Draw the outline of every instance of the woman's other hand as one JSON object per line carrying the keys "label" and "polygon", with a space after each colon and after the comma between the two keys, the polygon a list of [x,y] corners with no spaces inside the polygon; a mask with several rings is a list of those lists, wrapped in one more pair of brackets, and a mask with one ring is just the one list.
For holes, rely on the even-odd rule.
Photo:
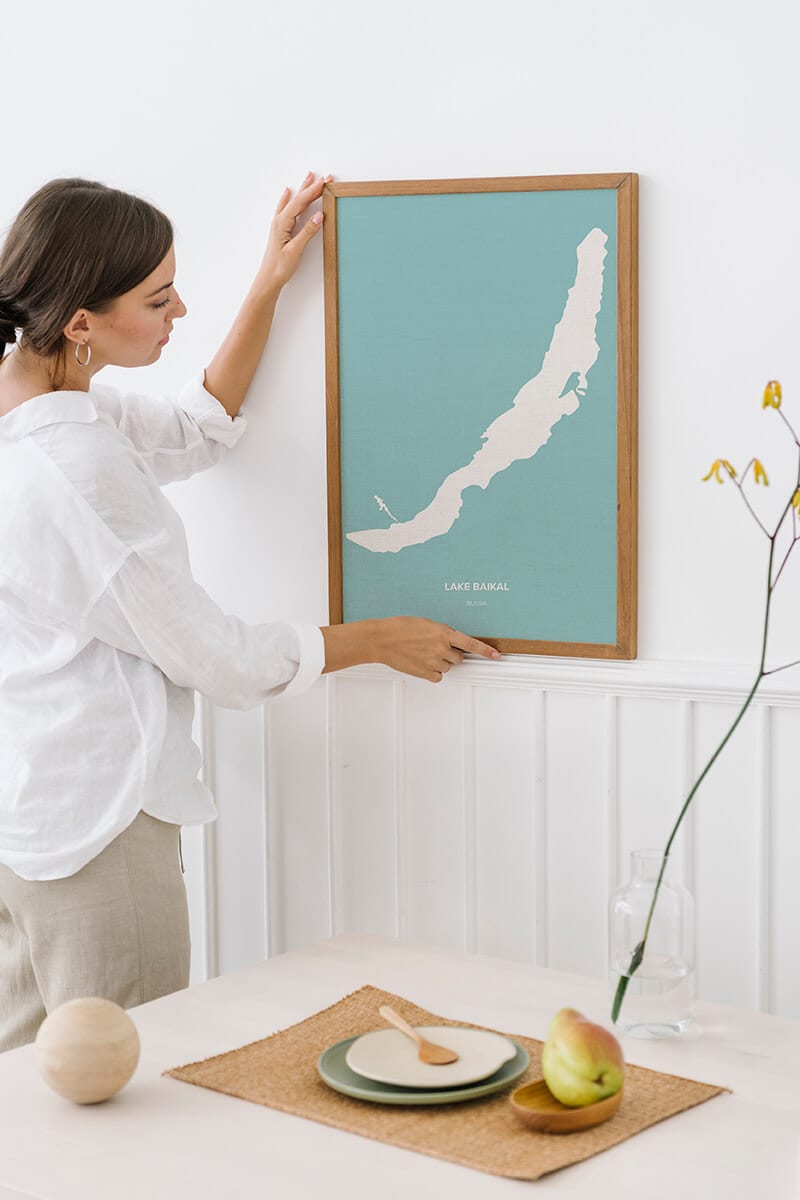
{"label": "woman's other hand", "polygon": [[334,178],[330,175],[316,179],[313,173],[309,172],[293,196],[288,186],[284,191],[279,200],[271,226],[268,242],[259,272],[259,281],[270,289],[280,290],[295,272],[305,249],[322,226],[322,213],[318,212],[297,229],[297,222],[314,202],[321,197],[325,184]]}
{"label": "woman's other hand", "polygon": [[322,629],[325,646],[325,673],[368,662],[382,663],[397,671],[438,683],[452,666],[462,663],[465,653],[473,653],[492,660],[500,660],[501,654],[489,645],[450,627],[424,618],[410,617],[394,617],[354,622]]}
{"label": "woman's other hand", "polygon": [[326,182],[334,178],[330,176],[316,180],[310,171],[295,195],[287,188],[281,197],[272,223],[267,247],[257,275],[227,336],[206,369],[204,381],[206,389],[217,398],[232,418],[236,417],[246,396],[268,338],[278,298],[283,286],[294,272],[306,247],[321,226],[322,213],[318,213],[319,223],[315,225],[313,217],[295,232],[296,221],[321,194]]}

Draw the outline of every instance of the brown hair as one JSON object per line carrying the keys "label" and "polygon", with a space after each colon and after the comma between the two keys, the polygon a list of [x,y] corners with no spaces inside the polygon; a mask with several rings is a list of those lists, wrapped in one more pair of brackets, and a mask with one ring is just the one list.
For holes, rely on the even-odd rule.
{"label": "brown hair", "polygon": [[93,181],[75,178],[52,180],[29,198],[12,225],[0,254],[0,360],[7,344],[16,342],[16,329],[22,329],[21,345],[51,361],[50,377],[54,390],[64,382],[66,342],[62,330],[78,307],[102,313],[112,301],[141,283],[165,257],[173,242],[173,227],[165,215],[143,199]]}

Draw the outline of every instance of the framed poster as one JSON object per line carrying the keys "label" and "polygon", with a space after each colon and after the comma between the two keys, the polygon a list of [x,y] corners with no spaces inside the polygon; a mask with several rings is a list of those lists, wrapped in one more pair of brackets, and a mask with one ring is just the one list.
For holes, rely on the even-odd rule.
{"label": "framed poster", "polygon": [[333,623],[394,615],[427,616],[485,640],[504,652],[632,659],[636,654],[637,178],[636,174],[330,184],[324,194],[330,618]]}

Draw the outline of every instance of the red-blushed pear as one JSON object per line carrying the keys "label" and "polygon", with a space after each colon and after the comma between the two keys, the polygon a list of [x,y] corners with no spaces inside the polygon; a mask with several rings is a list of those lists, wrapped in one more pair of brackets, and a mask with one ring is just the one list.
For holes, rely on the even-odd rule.
{"label": "red-blushed pear", "polygon": [[624,1076],[624,1060],[621,1047],[615,1036],[603,1027],[589,1021],[574,1009],[562,1009],[552,1018],[542,1056],[543,1074],[548,1088],[559,1101],[567,1106],[581,1107],[614,1095],[622,1087]]}
{"label": "red-blushed pear", "polygon": [[562,1024],[577,1020],[585,1021],[586,1019],[583,1014],[572,1008],[567,1007],[559,1010],[551,1020],[547,1035],[547,1041],[552,1040],[557,1034]]}

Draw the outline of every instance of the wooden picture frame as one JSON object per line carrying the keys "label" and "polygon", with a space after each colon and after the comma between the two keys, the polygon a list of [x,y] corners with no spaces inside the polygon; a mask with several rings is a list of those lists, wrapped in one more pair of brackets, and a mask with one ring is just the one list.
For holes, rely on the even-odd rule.
{"label": "wooden picture frame", "polygon": [[324,231],[330,622],[394,615],[426,616],[447,623],[510,653],[629,659],[637,655],[637,355],[638,175],[627,173],[478,179],[332,183],[323,192]]}

